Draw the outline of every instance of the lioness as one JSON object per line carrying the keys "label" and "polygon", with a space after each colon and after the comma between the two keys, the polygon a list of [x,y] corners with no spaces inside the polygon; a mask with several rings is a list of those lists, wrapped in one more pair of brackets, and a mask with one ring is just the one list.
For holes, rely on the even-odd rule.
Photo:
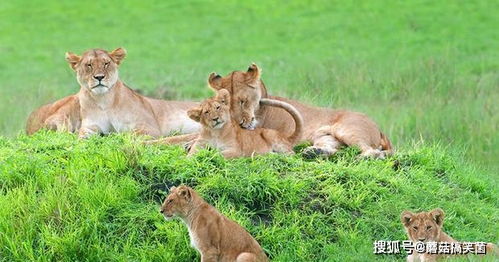
{"label": "lioness", "polygon": [[47,104],[33,111],[28,118],[26,125],[26,133],[30,135],[43,128],[50,130],[61,131],[66,131],[74,133],[78,131],[81,125],[80,108],[78,97],[75,95],[70,95],[53,103]]}
{"label": "lioness", "polygon": [[[403,211],[401,214],[401,221],[409,238],[413,243],[420,242],[442,242],[453,243],[458,242],[444,232],[442,228],[445,215],[443,209],[437,208],[427,212],[413,213],[409,211]],[[414,252],[406,258],[410,262],[415,261],[435,261],[438,259],[447,257],[450,255],[419,253]],[[494,255],[494,245],[489,242],[486,246],[486,253]]]}
{"label": "lioness", "polygon": [[246,72],[235,71],[224,77],[213,72],[209,77],[208,83],[214,90],[227,89],[231,95],[231,106],[232,116],[243,128],[252,129],[257,126],[270,129],[274,129],[284,133],[291,133],[295,128],[291,117],[285,110],[261,105],[260,101],[264,98],[268,98],[287,102],[296,108],[304,119],[304,133],[302,139],[314,143],[304,151],[305,156],[311,157],[319,154],[328,155],[334,154],[341,145],[358,146],[361,150],[363,156],[370,156],[380,158],[392,153],[392,146],[387,137],[381,132],[376,124],[364,114],[343,110],[334,110],[309,106],[290,99],[268,95],[266,87],[260,77],[262,72],[256,64],[251,64]]}
{"label": "lioness", "polygon": [[242,262],[248,262],[267,261],[267,257],[258,243],[246,230],[235,222],[229,219],[220,213],[212,206],[202,199],[194,190],[184,185],[177,187],[172,187],[169,194],[162,205],[160,211],[167,220],[177,216],[187,225],[192,246],[201,254],[201,261]]}
{"label": "lioness", "polygon": [[66,53],[66,59],[72,69],[76,72],[77,80],[80,85],[80,90],[77,96],[80,102],[82,123],[79,132],[80,138],[86,138],[94,134],[106,134],[114,132],[125,132],[130,131],[155,137],[168,134],[173,131],[177,131],[181,133],[191,133],[199,130],[200,125],[186,116],[186,111],[198,104],[194,102],[172,101],[165,101],[144,97],[126,86],[118,77],[118,67],[126,56],[126,51],[122,48],[118,48],[110,52],[100,49],[92,49],[79,56],[70,52]]}
{"label": "lioness", "polygon": [[253,131],[243,129],[232,119],[230,109],[230,93],[225,89],[219,89],[215,97],[203,101],[200,106],[189,110],[188,114],[190,118],[202,124],[202,129],[200,134],[196,141],[189,151],[190,156],[206,145],[210,145],[221,150],[224,157],[231,158],[247,156],[251,156],[255,154],[263,154],[271,152],[279,152],[292,153],[293,147],[302,134],[303,121],[300,115],[296,109],[287,103],[280,101],[266,99],[264,102],[269,105],[282,108],[288,112],[292,117],[296,124],[294,132],[290,135],[285,134],[273,129],[258,128]]}

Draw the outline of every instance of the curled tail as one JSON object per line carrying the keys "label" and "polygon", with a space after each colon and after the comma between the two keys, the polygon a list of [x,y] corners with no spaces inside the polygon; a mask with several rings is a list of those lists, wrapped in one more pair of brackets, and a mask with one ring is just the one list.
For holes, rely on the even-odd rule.
{"label": "curled tail", "polygon": [[271,99],[262,98],[260,101],[261,106],[262,105],[266,105],[281,108],[285,110],[291,115],[294,120],[295,124],[295,129],[293,133],[287,139],[293,144],[294,144],[302,137],[303,129],[303,125],[304,125],[302,116],[301,115],[296,108],[288,103],[282,101]]}
{"label": "curled tail", "polygon": [[381,144],[382,150],[386,152],[388,154],[392,154],[393,152],[392,144],[391,143],[387,136],[381,132],[380,131],[381,139]]}

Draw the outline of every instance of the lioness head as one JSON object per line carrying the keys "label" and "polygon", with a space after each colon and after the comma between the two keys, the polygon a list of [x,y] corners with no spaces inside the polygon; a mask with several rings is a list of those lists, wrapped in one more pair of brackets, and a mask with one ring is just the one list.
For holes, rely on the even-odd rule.
{"label": "lioness head", "polygon": [[95,94],[103,94],[109,91],[114,86],[118,79],[118,67],[127,54],[124,48],[118,48],[110,52],[100,49],[92,49],[87,51],[80,56],[70,52],[66,52],[66,59],[72,69],[76,72],[77,80],[82,87],[86,88]]}
{"label": "lioness head", "polygon": [[195,121],[200,123],[204,126],[213,129],[218,129],[223,127],[225,123],[231,121],[230,106],[230,96],[229,92],[225,89],[219,89],[215,97],[207,99],[201,103],[198,107],[191,109],[187,112],[188,116]]}
{"label": "lioness head", "polygon": [[246,72],[240,71],[235,71],[228,75],[223,77],[215,73],[210,74],[208,81],[210,87],[216,90],[227,89],[231,96],[231,110],[232,116],[243,128],[250,129],[254,129],[257,124],[255,113],[259,110],[260,106],[259,104],[261,97],[267,97],[267,93],[264,84],[260,79],[261,71],[255,63],[251,64]]}
{"label": "lioness head", "polygon": [[191,206],[191,202],[194,192],[191,188],[187,186],[182,185],[178,187],[171,187],[169,194],[164,201],[160,209],[160,214],[161,212],[167,221],[175,216],[179,216],[182,217],[186,215],[190,209]]}
{"label": "lioness head", "polygon": [[444,218],[444,211],[440,207],[429,212],[421,212],[416,214],[409,211],[403,211],[401,214],[401,221],[404,226],[407,233],[410,239],[414,242],[420,241],[423,242],[432,242],[437,241],[442,231],[442,227]]}

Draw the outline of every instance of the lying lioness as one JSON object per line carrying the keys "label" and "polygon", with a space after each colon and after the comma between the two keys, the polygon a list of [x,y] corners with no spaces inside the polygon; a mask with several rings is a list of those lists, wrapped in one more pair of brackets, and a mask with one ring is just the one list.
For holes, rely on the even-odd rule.
{"label": "lying lioness", "polygon": [[[442,228],[444,219],[444,210],[438,208],[428,212],[413,213],[409,211],[403,211],[401,214],[401,221],[409,238],[413,243],[420,242],[442,242],[453,243],[458,242],[444,232]],[[450,255],[437,254],[417,253],[415,252],[407,257],[407,261],[411,262],[414,261],[435,261],[438,259],[452,256]],[[495,246],[489,242],[486,246],[486,253],[494,256]]]}
{"label": "lying lioness", "polygon": [[358,146],[361,150],[363,156],[370,156],[380,158],[392,153],[391,143],[374,122],[365,115],[360,113],[343,110],[334,110],[309,106],[290,99],[268,95],[266,88],[260,77],[262,71],[253,63],[246,72],[235,71],[225,77],[212,73],[209,78],[209,84],[214,90],[226,89],[230,92],[232,117],[244,128],[251,129],[257,126],[270,129],[275,129],[283,133],[293,132],[295,123],[286,111],[278,108],[261,106],[260,102],[264,97],[287,102],[296,108],[304,119],[304,132],[301,140],[309,141],[314,144],[305,150],[305,155],[310,157],[321,154],[326,155],[335,154],[341,145]]}
{"label": "lying lioness", "polygon": [[94,49],[87,51],[81,56],[68,52],[65,57],[71,68],[76,72],[77,80],[80,85],[80,91],[77,95],[81,106],[81,117],[82,121],[78,136],[85,138],[93,134],[106,134],[114,132],[126,132],[130,131],[155,137],[168,134],[174,131],[182,133],[191,133],[199,130],[200,125],[186,116],[186,111],[198,104],[194,102],[166,101],[144,97],[126,86],[118,78],[118,67],[125,57],[126,53],[123,48],[118,48],[110,52],[100,49]]}
{"label": "lying lioness", "polygon": [[192,189],[186,186],[179,186],[178,188],[172,187],[169,194],[162,205],[160,211],[164,216],[168,220],[176,216],[180,218],[187,225],[192,246],[201,254],[201,261],[238,262],[248,262],[267,261],[267,257],[258,243],[247,231],[235,222],[229,219],[220,213],[212,206],[205,201]]}
{"label": "lying lioness", "polygon": [[64,131],[73,133],[78,132],[81,124],[80,109],[79,101],[77,95],[72,95],[61,99],[53,103],[48,104],[41,107],[32,112],[28,118],[26,125],[26,133],[30,135],[43,128],[45,129],[57,131]]}
{"label": "lying lioness", "polygon": [[213,98],[208,99],[202,102],[200,106],[189,110],[188,114],[190,118],[202,124],[202,129],[199,136],[189,151],[189,155],[193,154],[203,147],[207,145],[220,149],[222,154],[227,158],[250,156],[257,154],[263,154],[271,152],[292,153],[293,147],[302,134],[303,121],[296,109],[287,103],[275,100],[265,100],[266,104],[282,108],[288,112],[292,117],[296,124],[296,128],[292,134],[288,135],[272,129],[258,128],[252,131],[243,129],[232,119],[230,109],[230,94],[226,89],[217,90],[217,95]]}
{"label": "lying lioness", "polygon": [[[383,158],[388,155],[392,154],[392,145],[388,138],[381,132],[376,123],[364,114],[345,110],[337,110],[308,106],[296,101],[280,97],[268,95],[266,88],[260,77],[262,71],[253,63],[246,72],[235,71],[224,77],[214,73],[210,74],[208,81],[211,88],[215,90],[226,89],[231,95],[231,114],[235,121],[242,127],[249,130],[259,127],[267,129],[274,129],[281,133],[289,134],[295,131],[295,123],[289,113],[280,108],[265,106],[263,99],[268,98],[285,102],[290,104],[298,110],[304,121],[303,135],[299,140],[314,143],[303,152],[306,157],[312,157],[320,155],[328,156],[336,153],[341,146],[358,146],[362,151],[361,155],[369,157]],[[196,138],[195,134],[172,137],[151,141],[151,143],[180,144],[185,144],[189,145],[189,141]]]}

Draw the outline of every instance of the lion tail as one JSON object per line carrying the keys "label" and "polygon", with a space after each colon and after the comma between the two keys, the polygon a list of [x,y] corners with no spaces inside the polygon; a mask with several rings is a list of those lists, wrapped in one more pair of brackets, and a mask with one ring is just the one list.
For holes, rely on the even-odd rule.
{"label": "lion tail", "polygon": [[295,107],[288,103],[282,101],[271,99],[263,98],[260,100],[260,104],[272,106],[281,108],[285,110],[291,115],[294,120],[295,124],[295,129],[293,133],[287,138],[289,142],[295,145],[302,136],[303,132],[304,121],[301,115]]}
{"label": "lion tail", "polygon": [[380,132],[381,138],[381,147],[383,151],[385,151],[386,154],[392,154],[393,152],[392,144],[391,143],[387,136],[384,133]]}

